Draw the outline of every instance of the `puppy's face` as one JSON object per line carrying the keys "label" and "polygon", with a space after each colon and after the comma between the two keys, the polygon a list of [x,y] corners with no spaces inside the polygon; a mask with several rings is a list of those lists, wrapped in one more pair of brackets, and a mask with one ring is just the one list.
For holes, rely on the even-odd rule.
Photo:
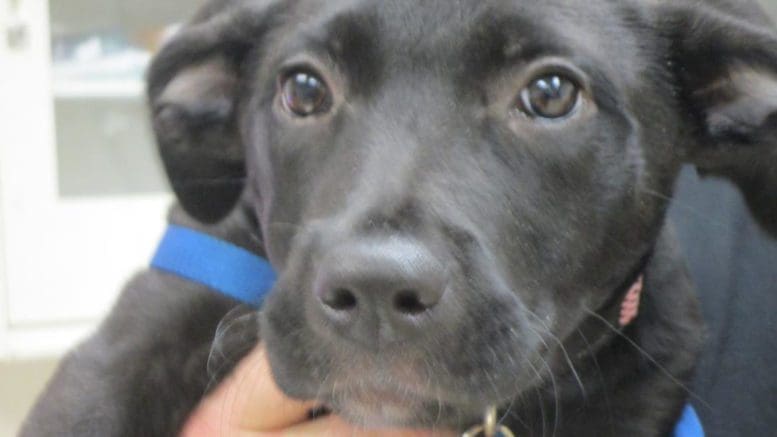
{"label": "puppy's face", "polygon": [[262,330],[280,385],[295,396],[319,399],[350,418],[362,421],[411,423],[438,420],[438,414],[477,418],[488,404],[501,403],[539,383],[555,364],[544,359],[581,321],[605,302],[649,250],[664,204],[680,160],[672,141],[676,130],[662,86],[639,74],[662,61],[620,18],[613,7],[582,17],[548,1],[532,8],[520,2],[437,2],[311,2],[300,7],[302,20],[291,20],[271,34],[269,46],[251,62],[257,66],[242,122],[249,149],[249,178],[258,194],[256,203],[268,254],[282,274],[277,289],[265,306]]}
{"label": "puppy's face", "polygon": [[[151,94],[163,156],[184,206],[205,218],[217,218],[242,193],[245,204],[255,212],[269,258],[281,276],[262,313],[262,332],[278,384],[292,396],[317,400],[355,421],[371,424],[457,424],[477,418],[488,405],[501,404],[542,384],[564,362],[557,349],[591,313],[600,309],[635,270],[654,244],[678,168],[695,153],[690,133],[705,126],[736,87],[717,82],[736,65],[714,77],[689,77],[675,71],[676,42],[654,26],[667,11],[604,1],[584,2],[572,7],[568,1],[309,1],[289,2],[228,2],[214,15],[204,15],[162,53],[151,74]],[[209,179],[208,189],[191,190],[194,180]],[[246,186],[214,185],[214,181],[243,181]],[[679,22],[691,11],[672,11]]]}

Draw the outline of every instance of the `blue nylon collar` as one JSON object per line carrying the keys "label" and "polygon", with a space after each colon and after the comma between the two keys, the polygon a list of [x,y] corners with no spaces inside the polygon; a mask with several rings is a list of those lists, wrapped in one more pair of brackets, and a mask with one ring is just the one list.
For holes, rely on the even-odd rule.
{"label": "blue nylon collar", "polygon": [[701,422],[694,408],[688,403],[675,429],[674,437],[704,437],[705,435]]}
{"label": "blue nylon collar", "polygon": [[[152,267],[178,276],[196,283],[204,285],[241,302],[259,308],[278,278],[268,261],[244,249],[227,242],[194,230],[170,224],[160,243],[151,263]],[[684,411],[674,433],[674,437],[704,437],[704,432],[697,414],[690,403]]]}
{"label": "blue nylon collar", "polygon": [[277,280],[276,274],[268,261],[242,248],[198,231],[175,225],[169,225],[151,262],[152,267],[178,276],[196,283],[204,285],[241,302],[258,308]]}

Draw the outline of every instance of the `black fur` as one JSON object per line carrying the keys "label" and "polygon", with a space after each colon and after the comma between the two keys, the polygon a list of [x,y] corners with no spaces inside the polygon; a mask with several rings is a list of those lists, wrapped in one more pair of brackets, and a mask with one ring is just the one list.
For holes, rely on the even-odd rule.
{"label": "black fur", "polygon": [[[684,403],[702,338],[701,322],[689,279],[664,218],[681,165],[690,162],[706,174],[727,177],[740,186],[764,228],[777,233],[777,96],[752,91],[751,86],[777,90],[777,35],[751,2],[705,1],[530,1],[225,0],[211,2],[157,57],[149,73],[149,98],[162,157],[183,208],[208,225],[207,231],[268,256],[281,277],[258,319],[278,385],[291,396],[319,400],[344,417],[363,424],[420,425],[463,428],[477,422],[487,405],[500,404],[506,424],[521,436],[665,436],[672,430]],[[226,358],[208,368],[208,352],[218,323],[237,305],[201,287],[149,270],[131,282],[97,334],[69,355],[27,421],[22,435],[173,436],[193,406],[251,345],[258,330],[249,314],[215,343]],[[408,240],[432,253],[446,268],[449,290],[411,335],[377,327],[371,343],[348,341],[320,310],[312,292],[322,264],[343,246],[395,238]],[[549,123],[528,119],[511,108],[533,65],[540,59],[580,71],[585,98],[579,112],[567,120]],[[328,114],[303,120],[291,118],[277,100],[278,75],[292,63],[316,70],[334,91]],[[639,319],[621,331],[616,324],[617,303],[645,259],[646,288]],[[391,410],[377,408],[374,401],[391,403]],[[399,406],[381,397],[401,397]]]}

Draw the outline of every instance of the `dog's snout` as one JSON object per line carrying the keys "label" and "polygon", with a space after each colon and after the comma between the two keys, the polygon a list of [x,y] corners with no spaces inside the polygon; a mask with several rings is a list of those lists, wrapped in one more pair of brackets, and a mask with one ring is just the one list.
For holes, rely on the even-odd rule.
{"label": "dog's snout", "polygon": [[423,314],[435,310],[445,292],[446,284],[443,264],[422,243],[409,240],[392,239],[384,241],[369,241],[348,243],[331,249],[325,256],[318,269],[314,289],[315,294],[329,321],[333,322],[343,336],[359,341],[400,340],[411,335],[425,324]]}

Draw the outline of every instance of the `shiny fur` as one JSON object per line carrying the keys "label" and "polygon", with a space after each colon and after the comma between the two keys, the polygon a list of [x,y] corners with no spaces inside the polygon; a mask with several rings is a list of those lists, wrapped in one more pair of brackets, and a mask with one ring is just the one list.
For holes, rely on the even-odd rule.
{"label": "shiny fur", "polygon": [[[290,396],[317,400],[356,423],[464,428],[475,423],[488,405],[499,404],[506,423],[520,436],[665,436],[671,431],[689,394],[687,387],[702,340],[702,326],[692,288],[664,218],[681,165],[694,164],[705,174],[728,177],[742,188],[761,224],[775,232],[777,99],[770,93],[749,92],[753,83],[766,90],[777,83],[777,36],[752,3],[713,1],[513,1],[214,0],[158,55],[149,73],[149,96],[160,150],[176,194],[189,215],[214,224],[206,230],[268,256],[281,279],[258,318],[277,382]],[[28,420],[22,435],[172,436],[203,393],[247,350],[256,330],[249,315],[217,339],[218,351],[231,351],[210,377],[206,371],[214,331],[235,304],[201,287],[149,270],[131,282],[98,333],[68,356]],[[317,267],[340,243],[392,237],[410,238],[433,251],[449,269],[448,299],[417,332],[397,342],[379,335],[373,345],[345,340],[318,312],[312,290]],[[531,63],[550,56],[583,70],[587,87],[585,106],[574,118],[546,125],[508,111]],[[276,85],[281,66],[301,57],[317,68],[334,92],[330,114],[304,121],[289,118],[278,104]],[[610,311],[640,271],[646,276],[640,317],[622,330]]]}

